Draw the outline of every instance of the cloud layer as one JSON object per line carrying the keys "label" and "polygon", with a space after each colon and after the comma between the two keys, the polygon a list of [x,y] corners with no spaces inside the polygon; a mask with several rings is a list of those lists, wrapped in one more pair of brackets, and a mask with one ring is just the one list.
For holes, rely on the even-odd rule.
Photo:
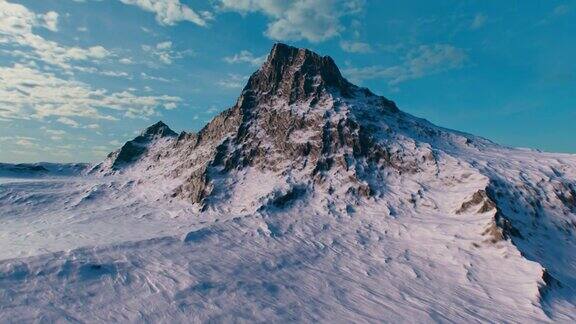
{"label": "cloud layer", "polygon": [[243,50],[238,53],[233,55],[233,56],[224,57],[224,61],[231,64],[243,63],[247,63],[253,66],[260,66],[266,60],[267,56],[268,55],[256,56],[251,52],[247,50]]}
{"label": "cloud layer", "polygon": [[369,53],[373,51],[372,47],[370,44],[363,42],[345,41],[341,41],[340,44],[341,49],[349,53]]}
{"label": "cloud layer", "polygon": [[181,3],[180,0],[119,0],[124,4],[137,6],[146,11],[154,13],[158,23],[162,25],[174,25],[179,22],[184,21],[191,22],[200,26],[205,26],[208,21],[212,19],[212,14],[208,12],[202,12],[198,13],[189,7]]}
{"label": "cloud layer", "polygon": [[53,31],[58,31],[58,14],[52,11],[42,14],[36,14],[25,7],[21,5],[0,1],[0,44],[14,48],[9,54],[29,60],[38,60],[61,68],[70,72],[75,69],[82,69],[75,66],[72,62],[85,61],[96,61],[107,57],[111,55],[110,51],[101,46],[94,46],[86,48],[65,46],[61,45],[56,42],[47,40],[34,32],[35,28],[44,28]]}
{"label": "cloud layer", "polygon": [[423,45],[411,50],[405,55],[401,64],[387,67],[377,66],[371,66],[359,68],[348,68],[342,72],[349,78],[354,81],[359,81],[371,79],[387,79],[389,84],[396,85],[405,81],[419,78],[462,67],[467,59],[467,55],[464,50],[447,44],[436,44],[432,45]]}
{"label": "cloud layer", "polygon": [[305,39],[312,42],[320,42],[335,37],[345,29],[341,21],[342,17],[359,12],[363,8],[364,1],[360,0],[296,0],[292,1],[278,0],[220,0],[220,7],[222,10],[235,11],[243,14],[254,12],[259,12],[269,17],[270,21],[264,35],[276,40],[300,40]]}
{"label": "cloud layer", "polygon": [[74,127],[80,126],[74,118],[115,120],[122,116],[130,118],[141,118],[155,115],[157,108],[174,109],[181,99],[173,96],[139,96],[129,91],[112,92],[102,89],[95,89],[87,84],[76,81],[63,79],[53,74],[19,64],[9,67],[0,67],[0,119],[4,120],[21,119],[34,119],[41,120],[51,117],[64,124]]}

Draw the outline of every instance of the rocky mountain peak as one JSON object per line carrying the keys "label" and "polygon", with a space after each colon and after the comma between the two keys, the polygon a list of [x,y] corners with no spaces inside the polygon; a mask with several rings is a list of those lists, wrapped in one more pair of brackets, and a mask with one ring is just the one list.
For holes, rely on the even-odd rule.
{"label": "rocky mountain peak", "polygon": [[325,91],[337,92],[344,97],[350,96],[353,85],[343,77],[332,58],[328,56],[322,56],[307,49],[301,49],[283,44],[277,43],[273,47],[266,61],[258,71],[251,76],[244,90],[244,94],[252,94],[261,99],[272,98],[283,99],[290,103],[316,98]]}
{"label": "rocky mountain peak", "polygon": [[93,173],[101,173],[105,174],[111,171],[118,171],[136,162],[144,156],[148,151],[150,146],[152,145],[160,139],[173,138],[179,135],[171,129],[163,121],[159,121],[148,127],[132,140],[128,141],[119,149],[109,154],[106,160],[93,168],[90,172]]}
{"label": "rocky mountain peak", "polygon": [[158,122],[146,128],[141,134],[141,136],[148,137],[153,137],[158,136],[162,137],[169,136],[177,136],[177,133],[170,129],[168,125],[161,121],[158,121]]}
{"label": "rocky mountain peak", "polygon": [[171,141],[163,137],[177,137],[164,122],[157,122],[109,157],[112,171],[121,170],[148,156],[147,161],[159,161],[160,157],[182,154],[181,164],[173,174],[186,174],[186,180],[175,190],[174,195],[200,203],[213,196],[223,187],[213,177],[216,171],[222,179],[233,176],[239,170],[245,171],[252,168],[272,172],[282,172],[294,182],[306,183],[310,182],[329,189],[333,183],[348,183],[351,192],[370,195],[372,190],[367,181],[377,169],[394,164],[389,148],[377,138],[389,137],[392,132],[380,133],[381,125],[376,123],[399,111],[393,102],[348,82],[330,57],[319,55],[307,49],[301,49],[277,43],[260,69],[252,75],[235,105],[217,116],[196,134],[179,136],[167,151],[163,144]]}

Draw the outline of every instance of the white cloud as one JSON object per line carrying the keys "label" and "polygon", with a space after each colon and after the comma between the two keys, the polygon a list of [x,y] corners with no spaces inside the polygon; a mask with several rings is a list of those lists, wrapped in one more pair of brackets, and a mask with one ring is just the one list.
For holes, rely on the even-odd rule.
{"label": "white cloud", "polygon": [[446,44],[436,44],[432,45],[422,45],[408,52],[405,56],[402,63],[398,65],[388,67],[376,66],[372,66],[360,68],[348,68],[342,72],[349,78],[354,81],[359,81],[369,79],[387,79],[390,85],[395,85],[408,80],[416,79],[435,74],[445,71],[460,68],[463,66],[467,58],[466,52],[462,49]]}
{"label": "white cloud", "polygon": [[481,13],[477,14],[476,14],[471,24],[470,28],[473,29],[478,29],[484,26],[487,20],[487,16]]}
{"label": "white cloud", "polygon": [[127,65],[132,64],[134,63],[131,58],[123,58],[118,61],[122,64],[126,64]]}
{"label": "white cloud", "polygon": [[59,122],[75,127],[81,126],[74,118],[117,120],[120,114],[126,117],[137,118],[147,117],[156,114],[156,109],[164,107],[168,104],[180,102],[181,98],[170,96],[141,96],[127,91],[117,92],[110,92],[104,89],[95,89],[82,82],[62,79],[51,73],[45,72],[19,64],[9,67],[0,67],[0,119],[44,119],[50,117],[57,117]]}
{"label": "white cloud", "polygon": [[126,78],[131,79],[130,73],[129,75],[128,73],[121,71],[115,71],[105,70],[103,71],[99,71],[98,73],[105,76],[116,77],[122,77]]}
{"label": "white cloud", "polygon": [[208,21],[212,19],[212,14],[206,11],[198,13],[189,7],[181,3],[180,0],[119,0],[124,4],[137,6],[146,11],[154,13],[158,23],[162,25],[174,25],[181,21],[188,21],[201,26],[205,26]]}
{"label": "white cloud", "polygon": [[42,26],[54,32],[58,31],[58,19],[59,15],[57,12],[51,11],[45,14],[41,15],[40,16],[43,22]]}
{"label": "white cloud", "polygon": [[369,53],[373,51],[373,50],[370,44],[362,42],[341,41],[340,43],[340,47],[346,52],[353,53]]}
{"label": "white cloud", "polygon": [[55,135],[59,136],[67,134],[67,132],[63,130],[47,129],[45,127],[45,132],[51,135]]}
{"label": "white cloud", "polygon": [[224,57],[224,61],[231,64],[240,63],[248,63],[254,66],[258,66],[262,64],[266,59],[267,55],[259,56],[258,57],[254,56],[254,54],[247,50],[242,50],[241,52],[229,57]]}
{"label": "white cloud", "polygon": [[60,141],[64,139],[65,135],[67,135],[67,132],[62,130],[57,130],[47,129],[46,132],[47,133],[51,136],[48,137],[54,141]]}
{"label": "white cloud", "polygon": [[174,102],[171,102],[164,104],[164,108],[168,110],[172,110],[177,108],[177,104]]}
{"label": "white cloud", "polygon": [[219,81],[218,80],[217,84],[226,88],[235,89],[242,88],[248,78],[248,76],[243,76],[235,74],[228,74],[227,78]]}
{"label": "white cloud", "polygon": [[24,136],[1,136],[0,138],[0,142],[11,143],[15,144],[16,145],[25,147],[29,148],[37,146],[36,141],[38,140],[35,138]]}
{"label": "white cloud", "polygon": [[56,120],[56,121],[65,125],[67,125],[76,128],[80,126],[80,124],[76,121],[70,118],[66,117],[61,117]]}
{"label": "white cloud", "polygon": [[268,37],[278,40],[298,40],[305,39],[312,42],[318,42],[326,40],[338,35],[344,28],[341,22],[341,18],[346,15],[357,13],[363,8],[364,0],[296,0],[292,1],[278,0],[220,0],[220,8],[223,10],[235,11],[240,13],[259,12],[269,17],[270,22],[265,33]]}
{"label": "white cloud", "polygon": [[6,1],[0,1],[0,32],[11,34],[21,34],[30,32],[32,27],[42,25],[41,15],[37,15],[30,11],[22,5],[10,3]]}
{"label": "white cloud", "polygon": [[27,139],[20,139],[16,141],[16,144],[20,146],[28,147],[32,147],[36,146],[36,143],[34,143],[31,141]]}
{"label": "white cloud", "polygon": [[168,65],[172,64],[174,60],[182,58],[187,55],[192,55],[195,53],[191,50],[181,51],[177,51],[173,49],[173,43],[170,41],[166,41],[158,43],[154,46],[146,45],[142,45],[142,50],[161,62],[162,63]]}
{"label": "white cloud", "polygon": [[73,61],[97,61],[112,54],[102,46],[96,46],[85,48],[63,46],[53,41],[49,41],[34,33],[34,29],[39,27],[48,29],[53,31],[57,31],[58,14],[52,11],[45,14],[38,15],[32,12],[25,7],[19,4],[15,4],[4,1],[0,1],[0,44],[5,44],[15,48],[30,48],[32,51],[22,51],[15,49],[11,51],[12,56],[20,56],[28,60],[37,59],[69,71],[76,68],[70,64]]}
{"label": "white cloud", "polygon": [[[144,72],[141,72],[140,76],[145,80],[159,81],[162,82],[168,82],[175,81],[166,78],[150,75]],[[145,91],[149,91],[146,89],[145,87]]]}
{"label": "white cloud", "polygon": [[164,42],[158,43],[156,46],[157,49],[162,50],[170,50],[172,46],[172,42],[170,41],[166,41]]}

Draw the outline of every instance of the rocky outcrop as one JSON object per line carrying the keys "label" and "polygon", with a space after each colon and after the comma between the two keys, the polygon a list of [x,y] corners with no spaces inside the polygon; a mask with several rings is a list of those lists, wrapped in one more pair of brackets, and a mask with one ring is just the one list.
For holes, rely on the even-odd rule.
{"label": "rocky outcrop", "polygon": [[[319,55],[306,49],[300,49],[277,43],[272,49],[267,60],[258,71],[251,76],[235,105],[219,115],[195,135],[180,135],[177,143],[179,150],[186,147],[189,162],[181,166],[181,174],[187,168],[195,168],[174,195],[198,203],[209,195],[213,187],[211,175],[234,172],[246,167],[255,167],[289,175],[298,172],[307,172],[314,181],[324,181],[326,172],[340,167],[345,173],[352,173],[351,179],[356,191],[367,194],[371,192],[368,184],[355,172],[370,169],[374,165],[393,165],[393,160],[387,148],[379,145],[373,136],[369,119],[400,112],[395,104],[386,98],[374,95],[369,90],[357,87],[343,78],[337,66],[330,57]],[[371,111],[360,107],[370,107]]]}
{"label": "rocky outcrop", "polygon": [[467,212],[478,213],[486,213],[490,212],[494,213],[490,222],[482,233],[482,235],[487,236],[486,242],[495,243],[501,241],[510,239],[514,237],[518,238],[522,238],[520,231],[516,228],[502,210],[497,204],[496,190],[493,183],[491,183],[486,190],[479,190],[473,194],[471,198],[462,203],[461,207],[456,212],[456,214],[462,214]]}
{"label": "rocky outcrop", "polygon": [[259,70],[251,76],[244,90],[243,96],[255,96],[260,101],[271,100],[275,101],[284,100],[289,104],[308,99],[319,100],[325,91],[333,91],[344,97],[351,97],[356,87],[343,78],[333,59],[328,56],[321,56],[307,49],[300,49],[283,44],[275,44],[270,53],[267,60]]}
{"label": "rocky outcrop", "polygon": [[485,190],[480,190],[475,192],[471,198],[463,203],[460,208],[456,212],[457,214],[461,214],[465,212],[470,211],[473,207],[477,208],[476,212],[483,213],[494,210],[497,208],[496,204],[488,197]]}
{"label": "rocky outcrop", "polygon": [[174,137],[179,135],[171,129],[163,121],[158,121],[158,122],[150,126],[143,131],[139,136],[134,139],[134,141],[140,141],[149,140],[156,137]]}
{"label": "rocky outcrop", "polygon": [[574,185],[567,183],[562,182],[558,182],[553,184],[556,197],[558,198],[567,209],[572,212],[576,212],[576,189]]}
{"label": "rocky outcrop", "polygon": [[178,134],[169,128],[166,124],[161,121],[158,122],[150,126],[143,131],[135,138],[127,142],[118,150],[110,153],[105,160],[88,171],[91,174],[106,174],[118,172],[127,167],[139,161],[149,150],[151,145],[161,139],[170,139],[178,137]]}
{"label": "rocky outcrop", "polygon": [[132,140],[127,142],[121,147],[119,151],[111,153],[108,157],[113,159],[112,168],[114,170],[118,170],[123,167],[138,160],[148,149],[148,145],[153,141],[159,138],[172,137],[178,136],[179,135],[169,128],[166,124],[160,121],[145,129],[141,134]]}

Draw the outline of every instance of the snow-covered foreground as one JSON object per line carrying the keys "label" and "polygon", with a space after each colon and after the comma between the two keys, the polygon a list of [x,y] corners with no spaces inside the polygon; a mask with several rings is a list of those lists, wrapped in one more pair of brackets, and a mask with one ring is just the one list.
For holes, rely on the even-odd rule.
{"label": "snow-covered foreground", "polygon": [[[327,215],[296,208],[290,214],[242,216],[219,224],[212,224],[184,236],[168,237],[96,248],[87,248],[30,258],[10,260],[0,263],[2,286],[2,321],[73,319],[103,321],[175,320],[310,320],[316,319],[346,321],[371,320],[407,321],[407,314],[413,321],[492,319],[512,321],[519,320],[518,313],[531,320],[545,320],[546,316],[538,306],[538,285],[541,273],[537,265],[525,260],[507,243],[477,247],[471,244],[482,241],[481,231],[470,230],[485,225],[481,217],[443,218],[436,214],[420,214],[417,218],[404,215],[390,216],[378,209],[337,212]],[[107,221],[117,220],[116,232],[125,238],[136,238],[127,233],[132,225],[117,215]],[[95,243],[109,235],[81,233],[79,244]],[[93,232],[111,229],[95,220]],[[59,220],[51,225],[75,229],[73,220],[69,227]],[[164,225],[156,221],[157,227],[167,228],[171,221],[167,218]],[[495,274],[496,268],[510,271]],[[63,246],[72,242],[62,239]],[[93,218],[105,217],[106,212]]]}
{"label": "snow-covered foreground", "polygon": [[[479,321],[488,319],[500,321],[547,320],[538,306],[538,268],[504,247],[487,249],[482,257],[467,252],[470,237],[449,240],[439,235],[430,235],[425,239],[418,237],[419,244],[410,244],[415,238],[406,233],[413,227],[419,227],[419,236],[433,232],[440,224],[424,226],[417,222],[407,227],[394,222],[384,232],[348,215],[342,215],[341,222],[319,221],[312,215],[299,214],[302,224],[292,227],[293,234],[278,230],[271,236],[267,222],[275,222],[274,218],[251,216],[230,221],[189,235],[188,239],[166,238],[101,248],[82,249],[71,252],[1,263],[3,284],[1,320],[18,322],[36,319],[51,321],[58,319],[107,322],[166,321],[194,322],[199,321],[308,321],[321,320],[326,322],[375,321]],[[505,267],[514,271],[495,276],[490,270]]]}
{"label": "snow-covered foreground", "polygon": [[[451,166],[433,176],[425,175],[388,179],[388,192],[382,199],[366,201],[360,204],[319,194],[260,212],[221,215],[217,209],[200,212],[180,200],[156,200],[159,195],[147,184],[137,184],[120,177],[84,177],[52,178],[0,184],[0,243],[2,247],[0,269],[0,322],[45,321],[115,322],[284,321],[363,322],[521,322],[552,321],[569,322],[574,320],[573,295],[549,297],[549,302],[543,301],[543,267],[525,258],[509,240],[491,241],[485,232],[492,220],[493,210],[478,213],[474,210],[455,213],[476,191],[487,186],[487,178],[473,170]],[[573,260],[564,260],[574,266]]]}
{"label": "snow-covered foreground", "polygon": [[0,259],[14,258],[67,250],[84,246],[91,246],[147,239],[160,236],[172,235],[186,232],[208,221],[197,216],[188,209],[190,205],[179,202],[167,202],[156,198],[154,191],[143,187],[133,191],[134,181],[116,177],[101,178],[77,176],[65,177],[25,178],[0,178],[0,255]]}

